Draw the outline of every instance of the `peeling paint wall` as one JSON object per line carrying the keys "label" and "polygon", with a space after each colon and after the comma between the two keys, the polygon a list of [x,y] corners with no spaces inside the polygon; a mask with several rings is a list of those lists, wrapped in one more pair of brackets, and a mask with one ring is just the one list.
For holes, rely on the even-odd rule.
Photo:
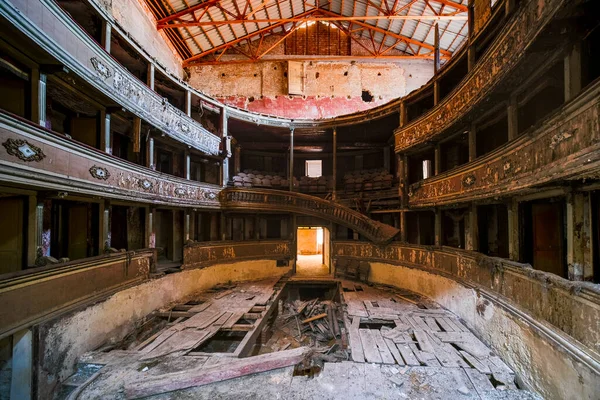
{"label": "peeling paint wall", "polygon": [[494,349],[517,373],[525,384],[547,399],[595,399],[600,391],[600,382],[591,368],[579,362],[561,347],[540,334],[537,328],[531,326],[524,320],[500,305],[483,297],[476,290],[464,286],[454,280],[421,270],[382,263],[372,262],[369,279],[370,282],[385,284],[405,289],[427,296],[460,317],[477,336]]}
{"label": "peeling paint wall", "polygon": [[179,78],[183,78],[182,60],[173,48],[167,38],[163,35],[162,31],[157,31],[156,26],[156,22],[147,6],[143,0],[90,0],[95,2],[105,9],[114,17],[116,21],[125,32],[129,33],[132,39],[160,64],[164,66],[167,70]]}
{"label": "peeling paint wall", "polygon": [[[227,104],[256,112],[294,118],[326,118],[369,109],[386,103],[393,99],[404,96],[425,84],[433,75],[433,63],[429,60],[407,60],[399,63],[369,62],[327,62],[303,61],[303,95],[288,95],[287,61],[269,61],[253,63],[197,66],[190,69],[190,85],[207,94],[215,97]],[[363,101],[363,91],[374,98],[370,101]]]}
{"label": "peeling paint wall", "polygon": [[39,350],[40,366],[38,377],[39,398],[51,398],[51,393],[58,383],[69,377],[74,371],[75,362],[81,355],[98,347],[106,342],[116,342],[123,338],[126,333],[132,330],[134,323],[154,311],[177,303],[189,301],[196,293],[228,281],[242,281],[257,280],[282,275],[289,272],[289,267],[276,267],[276,260],[259,260],[217,265],[201,269],[189,270],[165,276],[119,292],[103,301],[76,312],[40,326],[39,330],[40,344]]}

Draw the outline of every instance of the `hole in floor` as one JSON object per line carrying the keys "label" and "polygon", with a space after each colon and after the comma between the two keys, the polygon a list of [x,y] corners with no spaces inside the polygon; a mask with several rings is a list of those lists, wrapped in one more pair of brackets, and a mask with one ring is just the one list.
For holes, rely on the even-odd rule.
{"label": "hole in floor", "polygon": [[234,353],[235,351],[246,335],[246,332],[236,332],[218,331],[212,338],[193,350],[194,352],[215,353]]}
{"label": "hole in floor", "polygon": [[395,323],[391,322],[361,322],[359,326],[359,329],[368,329],[379,330],[383,327],[395,328]]}

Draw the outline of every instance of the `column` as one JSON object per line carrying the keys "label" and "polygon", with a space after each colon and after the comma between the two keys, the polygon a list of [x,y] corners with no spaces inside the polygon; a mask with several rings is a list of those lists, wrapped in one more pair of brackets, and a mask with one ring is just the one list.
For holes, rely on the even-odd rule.
{"label": "column", "polygon": [[108,21],[104,20],[102,23],[101,44],[105,50],[106,52],[110,54],[111,50],[111,35],[112,27]]}
{"label": "column", "polygon": [[289,171],[288,175],[289,185],[289,191],[294,191],[293,186],[294,168],[294,128],[290,128],[290,139],[289,160],[289,167],[288,171]]}
{"label": "column", "polygon": [[404,101],[401,101],[400,106],[400,120],[399,122],[400,128],[406,125],[408,120],[407,119],[407,112],[406,105]]}
{"label": "column", "polygon": [[190,180],[191,178],[191,157],[190,153],[187,149],[184,153],[184,175],[186,180]]}
{"label": "column", "polygon": [[[43,222],[42,219],[38,219],[38,201],[36,195],[30,195],[27,202],[28,206],[27,222],[27,266],[34,266],[37,255],[37,249],[40,244],[39,238],[41,237],[38,230],[38,221]],[[42,206],[42,213],[43,211],[43,204]]]}
{"label": "column", "polygon": [[440,40],[439,27],[438,23],[435,24],[434,39],[434,74],[437,75],[441,67],[440,52]]}
{"label": "column", "polygon": [[111,246],[111,233],[110,229],[111,225],[110,221],[111,215],[111,206],[109,201],[99,203],[100,219],[100,236],[99,254],[109,253]]}
{"label": "column", "polygon": [[568,276],[569,280],[579,281],[583,280],[585,267],[585,248],[586,246],[584,238],[584,206],[584,195],[581,193],[569,193],[567,196],[566,208],[567,228],[566,237],[567,235],[567,254]]}
{"label": "column", "polygon": [[565,102],[569,101],[577,95],[582,90],[582,54],[581,43],[577,43],[572,48],[570,52],[565,56],[564,63],[564,78]]}
{"label": "column", "polygon": [[508,206],[508,238],[509,256],[510,260],[515,261],[520,261],[520,229],[519,208],[518,201],[513,199]]}
{"label": "column", "polygon": [[435,246],[441,246],[442,244],[442,210],[436,208],[435,213],[435,223],[434,228],[435,242]]}
{"label": "column", "polygon": [[477,206],[474,204],[472,204],[468,213],[464,216],[466,217],[465,224],[465,250],[478,251],[479,249],[479,240],[478,223],[478,219]]}
{"label": "column", "polygon": [[148,64],[147,77],[147,86],[152,90],[156,89],[155,88],[155,66],[151,62]]}
{"label": "column", "polygon": [[219,227],[220,235],[220,240],[224,240],[223,241],[227,240],[226,221],[225,214],[226,213],[222,212],[220,214]]}
{"label": "column", "polygon": [[400,174],[399,188],[401,199],[401,208],[408,208],[408,178],[409,170],[408,161],[408,157],[405,153],[399,157],[401,157],[401,162],[399,166],[399,176]]}
{"label": "column", "polygon": [[33,336],[32,331],[27,329],[16,333],[12,335],[12,370],[11,377],[10,400],[27,400],[32,398],[33,368]]}
{"label": "column", "polygon": [[185,100],[185,111],[188,117],[191,117],[192,113],[192,94],[190,90],[188,90],[186,91]]}
{"label": "column", "polygon": [[441,173],[441,152],[440,145],[438,142],[435,146],[434,151],[434,175],[437,175]]}
{"label": "column", "polygon": [[47,96],[46,92],[47,84],[47,75],[36,68],[32,70],[32,80],[31,91],[32,105],[31,110],[32,116],[31,121],[43,127],[46,127],[46,122]]}
{"label": "column", "polygon": [[468,138],[469,152],[469,162],[473,161],[475,160],[477,156],[476,143],[476,126],[473,122],[470,127]]}
{"label": "column", "polygon": [[110,112],[104,110],[100,112],[100,122],[101,130],[100,134],[101,138],[101,142],[102,148],[100,149],[108,154],[112,154],[112,150],[111,127],[111,116]]}
{"label": "column", "polygon": [[141,147],[141,132],[142,122],[140,118],[136,117],[134,117],[133,124],[133,149],[134,153],[140,153]]}
{"label": "column", "polygon": [[406,215],[407,211],[401,211],[400,216],[400,236],[401,234],[400,241],[406,243],[407,241],[407,226],[406,221],[407,217]]}
{"label": "column", "polygon": [[230,138],[228,135],[228,119],[227,112],[225,107],[222,107],[220,113],[220,127],[221,135],[224,147],[223,149],[225,154],[225,156],[221,165],[221,176],[222,180],[221,183],[224,188],[229,181],[229,159],[231,156],[231,145]]}
{"label": "column", "polygon": [[512,95],[509,100],[507,108],[508,130],[508,141],[514,140],[518,135],[518,107],[517,100],[516,96]]}
{"label": "column", "polygon": [[474,46],[472,46],[471,39],[474,34],[474,0],[468,0],[468,22],[469,38],[468,56],[467,54],[468,60],[468,72],[472,71],[476,63],[475,50]]}
{"label": "column", "polygon": [[156,208],[147,208],[146,232],[146,247],[151,248],[155,248],[156,246],[155,234],[154,230],[155,226],[154,220],[156,215]]}
{"label": "column", "polygon": [[332,180],[333,178],[333,183],[332,200],[335,201],[337,197],[337,129],[335,126],[333,129],[333,175]]}
{"label": "column", "polygon": [[147,162],[147,167],[153,170],[157,169],[156,168],[154,160],[154,138],[150,137],[147,142],[147,158],[146,156]]}
{"label": "column", "polygon": [[439,80],[436,79],[434,82],[434,106],[440,103],[440,85]]}

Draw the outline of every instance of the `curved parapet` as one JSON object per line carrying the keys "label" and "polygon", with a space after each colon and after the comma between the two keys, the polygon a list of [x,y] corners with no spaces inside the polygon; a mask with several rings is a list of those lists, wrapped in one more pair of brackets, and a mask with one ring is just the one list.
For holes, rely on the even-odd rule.
{"label": "curved parapet", "polygon": [[257,210],[284,211],[319,217],[345,226],[358,232],[370,240],[377,244],[389,242],[398,234],[399,230],[391,226],[375,221],[360,213],[343,206],[335,202],[308,195],[292,192],[267,189],[225,189],[220,194],[220,201],[223,210],[234,210],[253,211]]}

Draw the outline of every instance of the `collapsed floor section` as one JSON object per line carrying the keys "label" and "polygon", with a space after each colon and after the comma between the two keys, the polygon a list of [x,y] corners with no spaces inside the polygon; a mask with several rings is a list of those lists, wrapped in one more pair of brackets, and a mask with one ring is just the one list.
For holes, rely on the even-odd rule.
{"label": "collapsed floor section", "polygon": [[[305,382],[301,391],[312,390],[320,391],[326,397],[380,398],[385,385],[385,396],[402,397],[417,395],[429,399],[452,395],[458,398],[497,398],[502,390],[501,398],[536,398],[533,394],[517,389],[513,371],[452,314],[426,299],[409,292],[348,281],[333,280],[298,282],[282,278],[220,286],[199,295],[192,301],[155,313],[147,318],[121,342],[108,345],[81,358],[78,372],[65,382],[59,397],[76,396],[80,398],[136,398],[190,390],[194,397],[203,398],[206,393],[221,392],[220,385],[237,385],[234,381],[260,382],[267,377],[285,377],[281,393],[293,394],[295,382]],[[253,392],[260,397],[269,395],[271,389],[259,383]],[[343,383],[345,378],[352,375],[361,385]],[[218,395],[222,398],[237,397],[235,392]],[[345,371],[342,377],[331,375],[331,371]]]}

